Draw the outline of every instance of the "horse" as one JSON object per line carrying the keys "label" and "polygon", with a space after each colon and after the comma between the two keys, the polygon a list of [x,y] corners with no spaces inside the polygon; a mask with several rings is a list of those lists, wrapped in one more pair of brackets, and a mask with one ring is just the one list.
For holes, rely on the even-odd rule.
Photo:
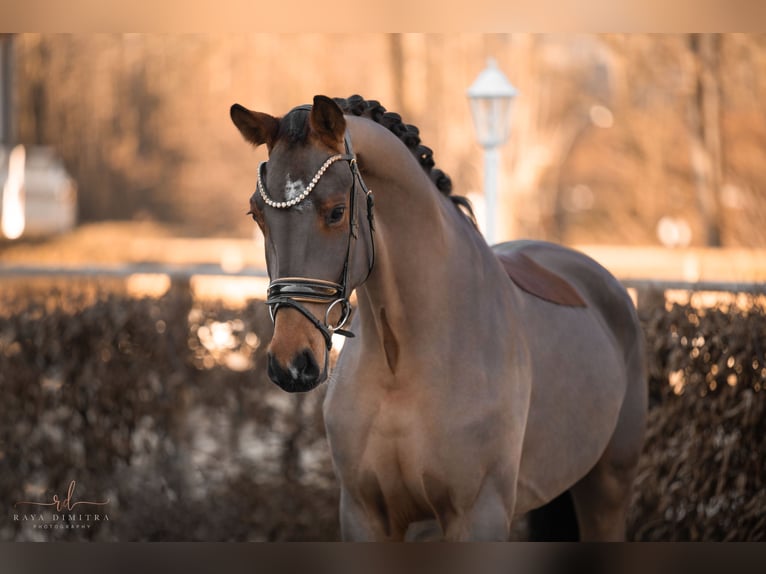
{"label": "horse", "polygon": [[[508,540],[515,518],[569,496],[580,540],[621,540],[645,428],[647,394],[642,333],[632,301],[621,284],[602,266],[578,251],[543,241],[513,241],[490,247],[479,231],[466,200],[451,194],[451,180],[434,166],[432,150],[420,144],[419,131],[373,100],[315,97],[310,105],[300,106],[279,117],[233,104],[230,118],[248,143],[267,146],[268,160],[259,164],[249,212],[263,233],[270,284],[266,301],[274,319],[274,334],[268,348],[268,376],[286,392],[307,392],[328,381],[323,413],[334,469],[340,485],[340,532],[343,540],[404,540],[420,529],[447,540]],[[331,373],[329,357],[333,336],[348,337]]]}

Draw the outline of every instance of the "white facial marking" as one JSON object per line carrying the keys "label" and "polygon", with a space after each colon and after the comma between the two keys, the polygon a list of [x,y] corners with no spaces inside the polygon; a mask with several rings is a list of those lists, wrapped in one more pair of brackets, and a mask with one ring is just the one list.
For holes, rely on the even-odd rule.
{"label": "white facial marking", "polygon": [[[302,180],[293,181],[288,173],[286,178],[285,191],[285,201],[290,201],[300,196],[305,191],[306,187]],[[303,211],[311,201],[310,196],[292,207],[295,211]]]}
{"label": "white facial marking", "polygon": [[305,185],[302,180],[292,181],[288,173],[287,178],[285,186],[285,200],[288,201],[292,200],[301,195],[305,190]]}

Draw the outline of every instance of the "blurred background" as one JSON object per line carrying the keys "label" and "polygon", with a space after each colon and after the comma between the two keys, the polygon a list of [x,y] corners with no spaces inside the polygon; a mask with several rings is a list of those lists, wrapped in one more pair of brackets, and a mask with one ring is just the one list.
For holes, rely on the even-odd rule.
{"label": "blurred background", "polygon": [[481,160],[465,92],[491,56],[519,91],[512,119],[510,143],[502,148],[503,236],[548,238],[569,243],[660,245],[657,228],[663,217],[678,219],[689,231],[683,242],[692,245],[762,247],[766,244],[763,159],[766,129],[762,105],[765,89],[766,37],[759,35],[424,35],[416,34],[211,36],[207,35],[19,35],[4,38],[7,67],[12,78],[4,141],[54,148],[78,186],[78,221],[147,219],[181,225],[185,234],[250,237],[253,225],[242,213],[253,181],[254,158],[227,119],[232,102],[278,115],[320,93],[344,98],[356,93],[379,102],[418,127],[461,194],[481,193]]}
{"label": "blurred background", "polygon": [[[630,537],[645,540],[749,540],[766,538],[766,441],[764,281],[766,277],[766,113],[766,35],[734,34],[614,35],[454,34],[60,35],[0,34],[0,183],[2,187],[0,262],[0,381],[5,415],[0,423],[0,502],[8,517],[0,522],[0,540],[324,540],[337,538],[337,493],[321,422],[322,392],[288,397],[266,380],[263,359],[272,328],[262,301],[266,284],[260,235],[246,213],[262,151],[246,145],[227,115],[233,102],[278,116],[318,94],[374,98],[415,126],[458,193],[469,197],[485,215],[483,151],[477,140],[466,91],[491,59],[518,90],[509,122],[509,140],[499,148],[497,239],[540,238],[575,246],[599,260],[630,287],[647,333],[652,396],[649,436],[631,516]],[[14,517],[16,500],[50,500],[53,493],[64,494],[71,480],[77,480],[78,496],[110,500],[110,521],[87,528],[46,528]],[[521,520],[514,535],[525,536]]]}

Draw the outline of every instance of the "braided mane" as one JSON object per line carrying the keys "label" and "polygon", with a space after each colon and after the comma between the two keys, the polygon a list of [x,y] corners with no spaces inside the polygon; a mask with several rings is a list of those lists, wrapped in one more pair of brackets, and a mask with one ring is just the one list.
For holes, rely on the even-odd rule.
{"label": "braided mane", "polygon": [[377,100],[365,100],[361,95],[353,95],[348,98],[333,98],[344,113],[367,118],[385,127],[399,138],[417,159],[423,169],[440,192],[449,198],[458,208],[462,208],[472,222],[476,227],[476,219],[470,201],[462,196],[452,195],[452,179],[443,171],[435,167],[432,149],[422,144],[419,135],[419,130],[415,125],[405,124],[399,114],[387,111]]}

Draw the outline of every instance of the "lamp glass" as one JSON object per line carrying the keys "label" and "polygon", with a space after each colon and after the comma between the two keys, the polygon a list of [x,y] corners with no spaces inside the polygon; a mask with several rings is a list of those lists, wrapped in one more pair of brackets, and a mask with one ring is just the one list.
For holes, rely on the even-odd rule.
{"label": "lamp glass", "polygon": [[510,132],[510,123],[513,105],[513,97],[471,97],[470,102],[473,119],[476,130],[478,142],[484,147],[496,147],[505,143],[508,139]]}

